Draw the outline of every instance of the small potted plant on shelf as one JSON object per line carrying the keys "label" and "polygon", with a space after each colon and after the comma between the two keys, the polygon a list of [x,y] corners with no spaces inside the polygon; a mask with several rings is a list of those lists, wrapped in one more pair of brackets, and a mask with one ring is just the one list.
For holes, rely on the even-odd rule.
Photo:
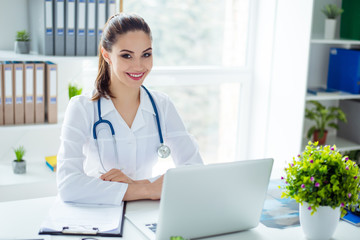
{"label": "small potted plant on shelf", "polygon": [[352,161],[347,156],[343,156],[336,150],[336,146],[318,146],[317,142],[313,143],[309,142],[302,154],[294,157],[292,162],[288,164],[285,170],[285,177],[281,177],[285,183],[283,187],[282,197],[289,197],[295,200],[299,203],[300,223],[306,236],[311,239],[329,239],[334,232],[340,217],[346,214],[344,207],[348,205],[354,206],[360,202],[359,196],[360,190],[360,173],[358,165]]}
{"label": "small potted plant on shelf", "polygon": [[338,125],[333,121],[338,120],[342,121],[346,123],[347,119],[345,114],[340,108],[336,107],[329,107],[327,108],[320,103],[316,101],[310,101],[308,102],[316,107],[314,108],[305,108],[305,118],[315,121],[315,125],[310,128],[307,133],[307,138],[310,139],[313,135],[313,142],[318,141],[320,145],[325,144],[328,131],[326,128],[329,127],[333,128],[338,129]]}
{"label": "small potted plant on shelf", "polygon": [[80,95],[82,92],[82,88],[77,85],[78,84],[69,83],[68,87],[69,93],[69,99],[70,99],[75,96],[78,95]]}
{"label": "small potted plant on shelf", "polygon": [[343,9],[340,8],[333,4],[327,4],[329,5],[325,5],[323,9],[321,11],[325,14],[326,18],[325,23],[325,30],[324,37],[327,39],[334,39],[335,37],[336,22],[336,18],[343,13]]}
{"label": "small potted plant on shelf", "polygon": [[12,161],[13,172],[16,174],[22,174],[26,173],[26,162],[23,158],[23,157],[25,154],[25,150],[23,146],[19,146],[18,148],[14,149],[14,152],[16,156],[16,159]]}
{"label": "small potted plant on shelf", "polygon": [[30,52],[30,34],[25,30],[21,30],[23,31],[17,31],[16,33],[15,50],[16,53],[27,54]]}

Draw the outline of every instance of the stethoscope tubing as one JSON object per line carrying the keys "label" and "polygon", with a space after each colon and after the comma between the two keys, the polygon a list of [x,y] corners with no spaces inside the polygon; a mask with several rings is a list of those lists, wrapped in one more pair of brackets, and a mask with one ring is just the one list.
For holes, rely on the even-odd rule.
{"label": "stethoscope tubing", "polygon": [[[158,149],[158,154],[161,158],[165,158],[169,156],[171,151],[169,147],[164,144],[161,126],[160,123],[159,114],[154,100],[151,94],[146,87],[142,85],[141,87],[145,90],[149,98],[155,113],[155,116],[158,129],[160,143],[160,147]],[[93,130],[93,137],[95,140],[98,150],[99,146],[97,140],[96,128],[98,125],[103,123],[108,125],[111,131],[117,161],[118,159],[118,153],[116,145],[115,131],[111,122],[107,120],[102,119],[101,114],[101,102],[100,97],[97,102],[98,115],[99,119],[99,120],[94,123]],[[100,161],[102,169],[106,172],[107,172],[104,165],[100,155],[100,151],[98,151]]]}

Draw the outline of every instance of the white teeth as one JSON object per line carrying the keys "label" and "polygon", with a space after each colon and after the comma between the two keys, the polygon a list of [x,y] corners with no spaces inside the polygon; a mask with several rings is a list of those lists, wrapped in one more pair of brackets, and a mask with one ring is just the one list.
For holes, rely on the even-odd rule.
{"label": "white teeth", "polygon": [[139,74],[130,74],[130,73],[128,74],[132,77],[139,77],[143,75],[143,73]]}

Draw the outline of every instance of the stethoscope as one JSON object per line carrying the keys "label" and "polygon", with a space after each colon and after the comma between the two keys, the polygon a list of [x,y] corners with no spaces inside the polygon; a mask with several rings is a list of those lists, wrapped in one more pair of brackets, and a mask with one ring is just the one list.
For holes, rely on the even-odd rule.
{"label": "stethoscope", "polygon": [[[160,141],[160,145],[157,150],[158,156],[161,158],[166,158],[170,155],[171,151],[169,147],[168,146],[164,144],[162,132],[160,124],[159,115],[155,102],[152,96],[146,87],[142,85],[141,87],[145,90],[151,102],[155,114],[158,130]],[[97,103],[99,120],[94,123],[93,128],[93,137],[95,140],[97,146],[99,150],[99,148],[97,140],[96,128],[98,125],[103,123],[108,125],[110,129],[112,135],[116,158],[118,161],[118,150],[117,152],[115,133],[113,126],[111,122],[107,120],[104,120],[101,116],[101,110],[100,97]],[[104,166],[103,162],[100,155],[100,151],[98,151],[101,165],[104,171],[107,172],[107,171]]]}

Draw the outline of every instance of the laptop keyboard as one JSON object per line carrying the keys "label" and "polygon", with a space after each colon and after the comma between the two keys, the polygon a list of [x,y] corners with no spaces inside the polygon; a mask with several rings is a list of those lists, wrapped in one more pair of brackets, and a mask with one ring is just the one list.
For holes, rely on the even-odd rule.
{"label": "laptop keyboard", "polygon": [[153,223],[151,224],[146,224],[146,228],[147,226],[152,232],[156,233],[157,223]]}

